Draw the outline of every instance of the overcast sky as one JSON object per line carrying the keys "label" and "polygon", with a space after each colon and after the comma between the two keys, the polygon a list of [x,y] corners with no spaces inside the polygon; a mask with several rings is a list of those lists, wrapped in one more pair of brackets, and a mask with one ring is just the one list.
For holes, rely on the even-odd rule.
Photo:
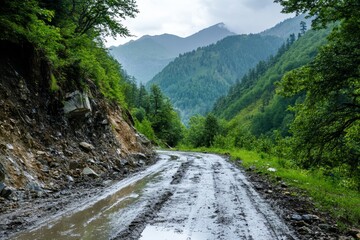
{"label": "overcast sky", "polygon": [[136,39],[144,35],[158,35],[167,33],[185,37],[217,23],[223,22],[229,30],[239,34],[244,33],[256,33],[269,28],[281,21],[294,15],[281,14],[281,5],[273,3],[273,0],[136,0],[140,13],[133,19],[129,19],[122,22],[135,37],[131,38],[122,38],[118,37],[117,39],[107,38],[106,46],[115,46],[126,43],[132,39]]}

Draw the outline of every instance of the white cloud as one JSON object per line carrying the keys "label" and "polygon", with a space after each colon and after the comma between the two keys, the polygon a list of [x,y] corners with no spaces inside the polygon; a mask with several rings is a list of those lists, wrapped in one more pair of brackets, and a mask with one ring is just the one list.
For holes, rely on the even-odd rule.
{"label": "white cloud", "polygon": [[223,21],[229,29],[237,33],[256,33],[271,27],[277,23],[291,16],[292,15],[285,15],[280,13],[282,7],[277,4],[273,3],[273,0],[137,0],[137,4],[140,12],[135,19],[128,19],[122,23],[128,27],[132,34],[136,36],[132,38],[119,38],[115,40],[111,38],[107,38],[107,46],[122,44],[132,39],[135,39],[144,35],[157,35],[165,33],[173,34],[184,37],[192,34],[202,29]]}

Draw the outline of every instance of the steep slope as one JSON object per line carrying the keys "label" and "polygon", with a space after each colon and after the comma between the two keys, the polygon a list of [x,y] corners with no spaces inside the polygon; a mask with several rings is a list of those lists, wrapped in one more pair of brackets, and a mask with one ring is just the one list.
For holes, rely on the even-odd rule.
{"label": "steep slope", "polygon": [[279,96],[275,92],[275,82],[280,80],[286,72],[304,65],[310,62],[315,56],[319,47],[326,43],[326,37],[331,30],[314,31],[310,30],[304,36],[299,39],[285,51],[279,52],[274,58],[269,61],[260,63],[256,68],[251,70],[243,79],[242,81],[231,88],[227,96],[219,99],[215,105],[213,111],[218,117],[230,120],[231,125],[234,130],[240,128],[251,129],[253,134],[259,135],[268,133],[276,129],[281,130],[283,134],[287,134],[287,126],[292,120],[293,116],[291,112],[287,111],[289,105],[301,100],[302,95],[289,99],[285,99]]}
{"label": "steep slope", "polygon": [[[83,106],[74,109],[73,115],[65,114],[67,104],[71,95],[58,91],[51,90],[51,67],[40,52],[28,43],[19,44],[6,41],[0,41],[0,48],[2,53],[0,59],[0,185],[2,191],[5,183],[12,191],[12,197],[18,198],[42,195],[45,191],[53,192],[86,182],[91,182],[91,176],[121,177],[138,167],[138,157],[144,157],[153,153],[150,147],[142,137],[133,128],[129,115],[116,104],[110,104],[99,91],[98,87],[89,80],[87,81],[89,102]],[[87,95],[82,95],[83,100]],[[91,173],[90,168],[96,173]]]}
{"label": "steep slope", "polygon": [[184,38],[169,34],[165,34],[154,36],[144,36],[137,40],[128,42],[126,44],[110,48],[110,53],[120,62],[127,73],[135,77],[140,82],[145,83],[151,79],[155,74],[159,72],[171,61],[181,53],[184,53],[200,47],[208,45],[224,38],[227,36],[236,34],[226,29],[224,23],[220,23],[200,31],[188,37]]}
{"label": "steep slope", "polygon": [[214,44],[207,47],[200,48],[195,51],[181,55],[167,66],[148,83],[149,87],[152,84],[158,84],[165,94],[170,97],[175,107],[180,111],[182,119],[185,123],[193,114],[203,114],[210,109],[217,98],[226,93],[229,88],[236,80],[247,72],[249,68],[254,67],[260,60],[264,60],[277,51],[278,47],[282,44],[283,40],[277,37],[271,36],[249,35],[237,35],[228,37]]}

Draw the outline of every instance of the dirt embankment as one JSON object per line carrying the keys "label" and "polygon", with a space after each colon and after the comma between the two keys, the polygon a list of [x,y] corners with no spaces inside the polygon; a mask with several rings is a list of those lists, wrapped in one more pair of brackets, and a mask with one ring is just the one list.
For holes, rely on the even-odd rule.
{"label": "dirt embankment", "polygon": [[[51,73],[51,67],[31,45],[19,45],[0,41],[0,49],[2,53],[0,57],[0,213],[9,210],[9,206],[16,208],[17,202],[26,199],[38,199],[68,189],[77,184],[95,182],[97,178],[118,178],[147,164],[152,161],[150,156],[154,154],[148,141],[133,128],[130,115],[116,104],[112,104],[106,101],[95,85],[88,80],[89,111],[74,117],[70,117],[64,113],[64,106],[68,92],[50,91]],[[73,92],[78,91],[83,93],[83,89],[68,89]]]}

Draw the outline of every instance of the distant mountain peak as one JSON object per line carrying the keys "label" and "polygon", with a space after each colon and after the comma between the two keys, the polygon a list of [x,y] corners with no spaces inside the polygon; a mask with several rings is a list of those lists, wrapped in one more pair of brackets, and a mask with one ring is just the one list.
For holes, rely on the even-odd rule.
{"label": "distant mountain peak", "polygon": [[216,26],[220,28],[224,28],[227,29],[226,25],[224,25],[226,24],[222,22],[215,25]]}

